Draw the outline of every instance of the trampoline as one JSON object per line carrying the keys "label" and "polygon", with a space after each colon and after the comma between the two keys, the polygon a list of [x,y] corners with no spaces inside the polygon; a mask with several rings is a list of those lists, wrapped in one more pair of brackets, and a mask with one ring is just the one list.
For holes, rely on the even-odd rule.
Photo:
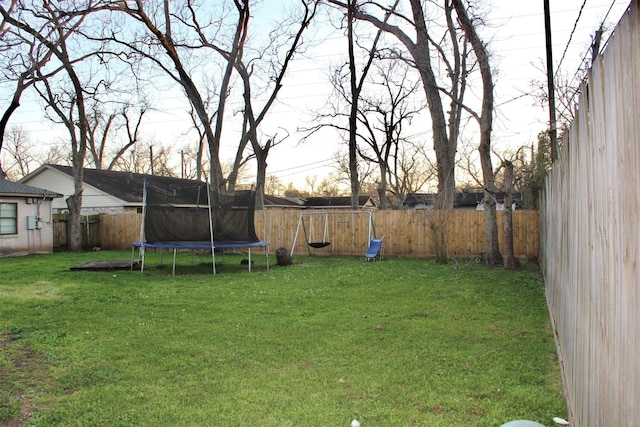
{"label": "trampoline", "polygon": [[266,267],[269,269],[268,250],[269,241],[258,239],[254,228],[255,191],[250,190],[218,195],[216,202],[212,204],[208,184],[200,182],[185,180],[182,186],[172,185],[166,188],[158,186],[151,186],[145,181],[143,196],[143,218],[139,241],[133,243],[132,256],[133,261],[135,249],[139,250],[141,261],[141,272],[145,270],[145,249],[173,250],[172,274],[175,274],[177,253],[184,250],[205,250],[211,252],[213,273],[216,274],[215,256],[216,250],[247,249],[249,261],[248,268],[251,272],[252,248],[265,247]]}

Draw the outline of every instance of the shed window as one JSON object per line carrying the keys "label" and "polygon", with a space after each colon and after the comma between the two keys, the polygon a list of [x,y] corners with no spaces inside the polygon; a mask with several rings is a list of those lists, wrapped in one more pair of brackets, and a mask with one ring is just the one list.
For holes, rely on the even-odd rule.
{"label": "shed window", "polygon": [[0,235],[11,234],[17,234],[17,203],[0,203]]}

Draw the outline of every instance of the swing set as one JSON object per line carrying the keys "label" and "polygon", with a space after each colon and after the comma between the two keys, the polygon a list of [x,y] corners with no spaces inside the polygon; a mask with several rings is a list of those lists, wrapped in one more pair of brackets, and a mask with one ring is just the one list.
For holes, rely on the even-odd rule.
{"label": "swing set", "polygon": [[[305,242],[308,247],[308,255],[312,255],[311,249],[320,249],[329,246],[331,243],[329,239],[329,217],[332,215],[367,215],[368,223],[366,241],[370,242],[375,235],[372,212],[368,211],[340,211],[336,212],[307,212],[301,213],[299,219],[290,254],[293,256],[300,230],[302,229]],[[314,229],[321,225],[322,232],[318,230],[318,235]]]}

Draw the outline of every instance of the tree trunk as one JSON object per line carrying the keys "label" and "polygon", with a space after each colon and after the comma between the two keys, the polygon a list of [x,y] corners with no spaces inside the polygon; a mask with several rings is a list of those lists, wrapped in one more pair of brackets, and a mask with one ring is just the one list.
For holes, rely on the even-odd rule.
{"label": "tree trunk", "polygon": [[259,162],[257,168],[257,181],[258,183],[256,189],[255,198],[256,196],[255,205],[255,210],[264,210],[264,183],[266,179],[266,169],[267,165],[265,160],[264,162]]}
{"label": "tree trunk", "polygon": [[257,165],[256,188],[256,199],[255,210],[264,210],[264,184],[266,180],[267,160],[269,151],[273,143],[273,139],[269,139],[263,148],[257,142],[252,142],[256,159]]}
{"label": "tree trunk", "polygon": [[276,249],[276,253],[275,251],[277,261],[277,265],[282,266],[286,266],[293,265],[293,262],[290,254],[286,248],[282,247]]}
{"label": "tree trunk", "polygon": [[436,262],[439,264],[446,264],[448,261],[447,236],[448,210],[442,209],[435,209],[431,210],[424,210],[428,216],[428,220],[433,248],[435,254]]}
{"label": "tree trunk", "polygon": [[451,0],[456,12],[460,23],[473,48],[479,66],[482,79],[482,106],[481,115],[476,117],[480,126],[480,140],[479,151],[484,183],[484,203],[486,246],[485,251],[486,263],[490,266],[499,265],[502,261],[498,241],[498,232],[495,193],[495,176],[492,165],[491,156],[491,139],[493,106],[493,85],[489,57],[485,45],[478,35],[461,0]]}
{"label": "tree trunk", "polygon": [[354,49],[353,23],[357,0],[348,0],[347,33],[350,77],[351,105],[349,120],[349,168],[351,195],[351,208],[355,210],[358,206],[360,185],[357,164],[357,124],[358,104],[360,92],[360,88],[357,83],[355,58]]}
{"label": "tree trunk", "polygon": [[505,161],[504,164],[505,169],[504,176],[504,212],[503,216],[504,264],[505,269],[510,270],[514,270],[519,268],[519,260],[514,256],[513,235],[512,199],[511,193],[513,189],[513,164],[509,161]]}
{"label": "tree trunk", "polygon": [[455,157],[457,141],[450,141],[447,135],[447,125],[440,95],[440,90],[431,63],[429,44],[429,38],[421,0],[411,0],[412,11],[416,28],[416,42],[413,46],[405,43],[414,59],[422,81],[430,114],[432,131],[433,144],[437,160],[438,194],[436,205],[437,209],[453,209],[455,194]]}
{"label": "tree trunk", "polygon": [[[86,136],[81,135],[86,133],[86,120],[83,121],[84,105],[79,108],[80,122],[80,140],[79,144],[72,134],[72,166],[74,186],[74,194],[67,198],[66,201],[69,211],[69,229],[68,250],[74,252],[79,252],[83,250],[81,217],[82,203],[84,162],[86,151]],[[70,132],[74,132],[74,126],[68,126]],[[84,102],[80,95],[77,102]]]}
{"label": "tree trunk", "polygon": [[485,261],[487,266],[495,266],[502,263],[502,257],[500,253],[498,237],[497,216],[495,195],[485,190],[483,203],[485,226]]}
{"label": "tree trunk", "polygon": [[378,187],[379,205],[379,209],[384,210],[388,209],[388,205],[386,193],[387,193],[387,171],[386,162],[380,158],[379,162],[380,168],[380,181]]}
{"label": "tree trunk", "polygon": [[78,252],[82,251],[82,235],[81,212],[81,207],[82,189],[67,198],[66,201],[69,211],[69,216],[68,223],[69,229],[68,246],[68,250],[74,252]]}

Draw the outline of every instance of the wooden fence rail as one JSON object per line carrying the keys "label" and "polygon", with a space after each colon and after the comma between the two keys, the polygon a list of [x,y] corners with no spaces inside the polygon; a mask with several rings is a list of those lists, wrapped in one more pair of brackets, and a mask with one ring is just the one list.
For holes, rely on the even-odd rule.
{"label": "wooden fence rail", "polygon": [[[301,211],[295,210],[268,210],[256,212],[255,221],[257,233],[261,239],[269,240],[271,253],[278,247],[284,247],[298,255],[364,255],[367,249],[369,234],[384,238],[383,250],[386,256],[430,257],[434,254],[429,225],[433,222],[433,211],[422,210],[386,211],[372,212],[373,228],[369,230],[369,212],[349,213],[337,213],[313,215],[311,221],[305,219],[305,226],[299,230],[295,248],[292,248],[296,234]],[[484,252],[484,214],[479,211],[446,211],[448,253],[453,257],[466,257]],[[96,224],[90,223],[91,230],[98,230],[99,240],[88,247],[99,246],[103,249],[130,249],[132,243],[139,240],[142,215],[137,213],[101,214]],[[516,256],[534,259],[538,257],[539,228],[537,211],[515,211],[514,216],[514,243]],[[331,244],[321,249],[311,249],[305,242],[324,240],[325,236]],[[56,233],[56,238],[60,242],[67,237],[62,233]],[[498,222],[502,223],[502,212],[498,212]],[[502,245],[502,231],[498,237]]]}

